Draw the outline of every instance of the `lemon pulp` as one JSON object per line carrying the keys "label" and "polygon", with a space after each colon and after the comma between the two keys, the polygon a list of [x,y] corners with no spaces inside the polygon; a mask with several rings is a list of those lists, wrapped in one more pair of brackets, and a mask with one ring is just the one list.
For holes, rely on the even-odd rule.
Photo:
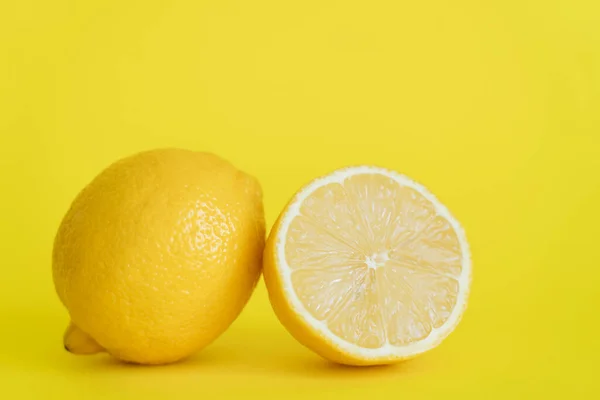
{"label": "lemon pulp", "polygon": [[353,363],[409,357],[431,348],[447,335],[457,323],[466,302],[470,275],[470,262],[468,246],[461,228],[445,207],[423,187],[396,173],[372,167],[357,167],[339,171],[315,181],[299,192],[281,217],[267,246],[274,253],[265,267],[265,273],[272,300],[279,303],[275,308],[287,325],[303,325],[303,329],[291,327],[295,332],[308,330],[316,338],[300,339],[311,347],[325,347],[341,353]]}

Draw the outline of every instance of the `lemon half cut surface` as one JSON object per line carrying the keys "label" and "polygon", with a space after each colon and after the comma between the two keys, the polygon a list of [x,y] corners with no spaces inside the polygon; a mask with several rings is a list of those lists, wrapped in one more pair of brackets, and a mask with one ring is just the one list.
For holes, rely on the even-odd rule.
{"label": "lemon half cut surface", "polygon": [[341,169],[313,181],[300,190],[284,209],[269,236],[265,251],[264,275],[272,305],[279,319],[297,340],[325,358],[344,364],[357,365],[387,364],[413,357],[435,347],[455,329],[466,306],[471,277],[470,251],[463,229],[447,209],[423,186],[396,172],[374,166],[358,166]]}

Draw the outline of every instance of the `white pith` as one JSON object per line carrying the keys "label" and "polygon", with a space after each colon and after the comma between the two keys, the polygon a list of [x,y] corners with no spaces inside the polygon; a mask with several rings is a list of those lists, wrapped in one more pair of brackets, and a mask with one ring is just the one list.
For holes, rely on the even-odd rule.
{"label": "white pith", "polygon": [[[315,180],[301,190],[295,197],[282,217],[278,234],[276,240],[277,271],[283,284],[283,288],[292,309],[301,319],[341,351],[359,359],[400,358],[410,357],[428,350],[441,342],[456,326],[464,310],[468,296],[471,272],[470,250],[463,230],[459,223],[450,213],[446,207],[442,204],[423,186],[400,174],[383,168],[370,166],[357,166],[336,171],[324,177]],[[437,214],[447,220],[456,233],[460,246],[462,258],[461,263],[461,273],[457,280],[459,287],[456,304],[445,323],[438,328],[433,328],[429,335],[424,339],[402,346],[393,345],[388,342],[379,348],[365,348],[349,342],[332,333],[324,321],[320,321],[310,314],[300,300],[292,285],[292,273],[285,256],[285,240],[291,223],[296,216],[300,215],[300,208],[304,201],[308,197],[317,189],[325,185],[336,183],[343,183],[347,178],[362,174],[378,174],[392,179],[401,185],[414,189],[433,204]],[[387,259],[386,253],[372,255],[365,260],[365,264],[370,268],[378,268],[378,260]]]}

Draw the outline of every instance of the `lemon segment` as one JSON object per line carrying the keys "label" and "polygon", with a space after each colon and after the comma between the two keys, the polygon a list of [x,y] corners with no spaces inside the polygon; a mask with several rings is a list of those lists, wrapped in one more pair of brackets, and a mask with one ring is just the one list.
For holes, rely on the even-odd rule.
{"label": "lemon segment", "polygon": [[375,167],[363,166],[340,170],[314,181],[299,191],[282,213],[268,239],[265,254],[265,279],[273,306],[281,321],[300,342],[325,357],[342,363],[360,365],[387,363],[409,358],[435,347],[455,328],[466,305],[470,283],[471,269],[469,247],[464,233],[458,222],[440,202],[422,186],[395,172]]}

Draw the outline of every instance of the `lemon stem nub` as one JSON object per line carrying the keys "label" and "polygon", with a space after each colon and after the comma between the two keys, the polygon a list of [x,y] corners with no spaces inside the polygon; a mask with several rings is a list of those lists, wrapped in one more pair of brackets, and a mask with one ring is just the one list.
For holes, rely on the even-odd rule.
{"label": "lemon stem nub", "polygon": [[94,354],[105,351],[94,339],[84,332],[71,322],[65,332],[63,340],[65,350],[69,351],[71,353],[79,355],[87,355]]}

